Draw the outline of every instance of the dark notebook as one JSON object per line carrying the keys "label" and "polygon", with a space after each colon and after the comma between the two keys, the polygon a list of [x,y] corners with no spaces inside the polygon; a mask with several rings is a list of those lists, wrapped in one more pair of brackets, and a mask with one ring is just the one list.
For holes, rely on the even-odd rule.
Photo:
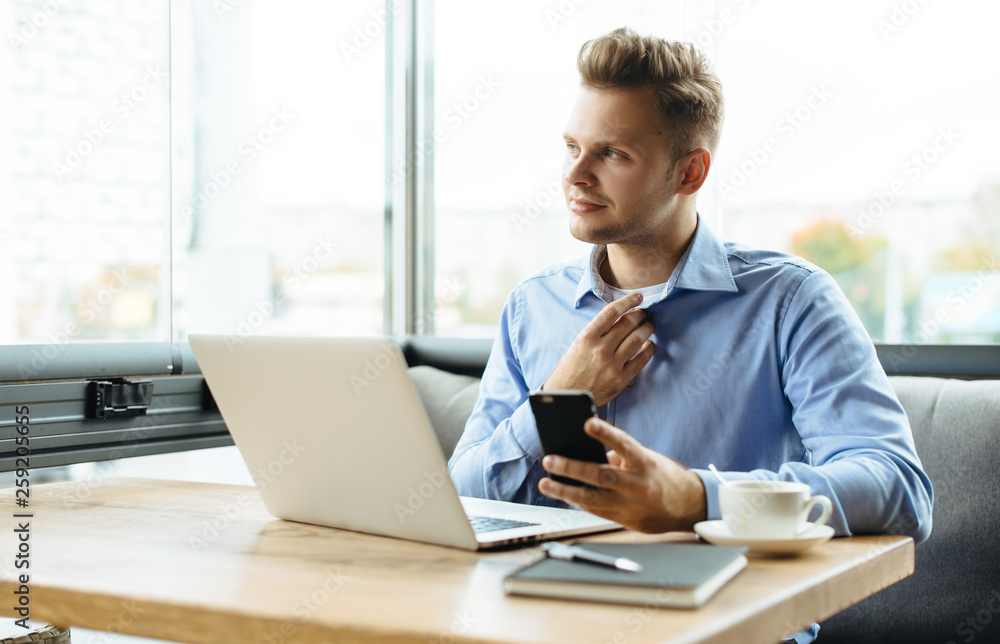
{"label": "dark notebook", "polygon": [[745,548],[676,543],[630,544],[588,543],[581,545],[591,550],[631,559],[643,565],[642,573],[628,572],[587,562],[546,558],[517,570],[504,579],[506,593],[656,606],[699,607],[746,566]]}

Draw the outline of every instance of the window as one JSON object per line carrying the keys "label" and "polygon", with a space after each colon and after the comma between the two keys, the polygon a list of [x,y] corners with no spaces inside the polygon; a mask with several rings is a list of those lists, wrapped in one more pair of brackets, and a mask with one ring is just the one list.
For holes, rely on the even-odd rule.
{"label": "window", "polygon": [[988,29],[999,8],[985,0],[946,6],[909,2],[886,5],[855,0],[833,6],[787,0],[764,3],[735,0],[730,2],[506,3],[502,6],[439,0],[435,6],[435,117],[446,134],[435,153],[437,333],[491,336],[507,293],[520,281],[544,266],[585,252],[568,234],[558,176],[562,150],[560,134],[577,89],[576,54],[583,41],[625,24],[646,33],[694,42],[709,54],[724,85],[728,116],[710,180],[699,198],[700,213],[723,238],[800,255],[833,273],[876,342],[895,344],[980,344],[1000,341],[1000,169],[994,150],[1000,142],[1000,125],[992,115],[1000,101],[1000,48]]}
{"label": "window", "polygon": [[0,295],[11,305],[0,307],[0,344],[64,344],[74,341],[183,341],[189,331],[241,334],[260,332],[380,332],[383,327],[385,71],[383,2],[191,3],[150,0],[122,3],[40,5],[10,0],[2,4],[13,29],[0,57],[11,116],[0,129],[4,150],[0,176],[10,201],[0,223],[0,267],[6,276]]}
{"label": "window", "polygon": [[158,0],[139,0],[126,5],[2,2],[4,24],[13,25],[0,52],[3,104],[10,108],[0,128],[0,185],[6,201],[0,220],[0,273],[6,277],[0,285],[0,344],[64,344],[74,341],[161,341],[169,339],[169,248],[168,231],[170,139],[169,122],[169,25],[164,4]]}
{"label": "window", "polygon": [[[1000,140],[1000,125],[992,115],[1000,99],[995,70],[1000,69],[1000,48],[985,24],[999,13],[995,3],[973,2],[945,7],[919,3],[841,3],[842,11],[804,3],[779,2],[753,6],[739,13],[717,41],[716,58],[729,98],[728,122],[717,167],[715,190],[726,235],[747,243],[789,251],[815,262],[833,274],[877,343],[979,344],[1000,342],[1000,256],[1000,161],[990,151]],[[823,29],[791,27],[821,24]]]}
{"label": "window", "polygon": [[190,331],[230,334],[235,340],[256,333],[380,333],[383,328],[384,263],[385,71],[383,2],[331,3],[312,0],[286,2],[204,3],[186,4],[176,31],[174,118],[173,338],[182,342]]}

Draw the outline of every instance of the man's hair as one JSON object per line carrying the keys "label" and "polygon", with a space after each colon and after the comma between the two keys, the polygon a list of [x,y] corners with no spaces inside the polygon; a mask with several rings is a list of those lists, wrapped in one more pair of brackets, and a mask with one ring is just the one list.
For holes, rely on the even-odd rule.
{"label": "man's hair", "polygon": [[671,129],[672,139],[671,160],[672,164],[698,146],[704,146],[714,153],[718,144],[724,113],[724,102],[721,83],[715,75],[707,58],[691,44],[670,41],[652,36],[641,36],[630,28],[624,27],[584,43],[577,58],[582,86],[595,89],[635,88],[648,87],[654,91],[657,111]]}

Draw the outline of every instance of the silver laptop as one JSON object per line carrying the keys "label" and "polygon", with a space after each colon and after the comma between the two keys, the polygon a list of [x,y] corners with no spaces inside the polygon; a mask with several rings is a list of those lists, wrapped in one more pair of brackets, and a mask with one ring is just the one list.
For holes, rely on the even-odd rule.
{"label": "silver laptop", "polygon": [[621,528],[617,524],[581,511],[459,497],[449,475],[443,453],[407,373],[406,364],[397,344],[389,338],[249,337],[192,334],[188,339],[228,428],[251,473],[269,513],[283,519],[473,550],[534,542]]}

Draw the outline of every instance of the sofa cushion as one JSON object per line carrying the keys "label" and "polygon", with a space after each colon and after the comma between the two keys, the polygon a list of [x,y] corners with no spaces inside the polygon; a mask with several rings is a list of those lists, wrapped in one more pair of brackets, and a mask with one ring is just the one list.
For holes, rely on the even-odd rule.
{"label": "sofa cushion", "polygon": [[479,395],[479,379],[473,377],[455,374],[427,366],[418,366],[409,368],[409,374],[437,436],[446,460],[450,457],[464,429],[465,424]]}
{"label": "sofa cushion", "polygon": [[883,644],[922,642],[1000,642],[1000,435],[1000,381],[966,381],[925,377],[894,377],[890,380],[909,417],[917,452],[934,487],[935,497],[932,532],[928,540],[915,548],[915,574],[825,622],[819,638],[824,642],[879,642]]}

